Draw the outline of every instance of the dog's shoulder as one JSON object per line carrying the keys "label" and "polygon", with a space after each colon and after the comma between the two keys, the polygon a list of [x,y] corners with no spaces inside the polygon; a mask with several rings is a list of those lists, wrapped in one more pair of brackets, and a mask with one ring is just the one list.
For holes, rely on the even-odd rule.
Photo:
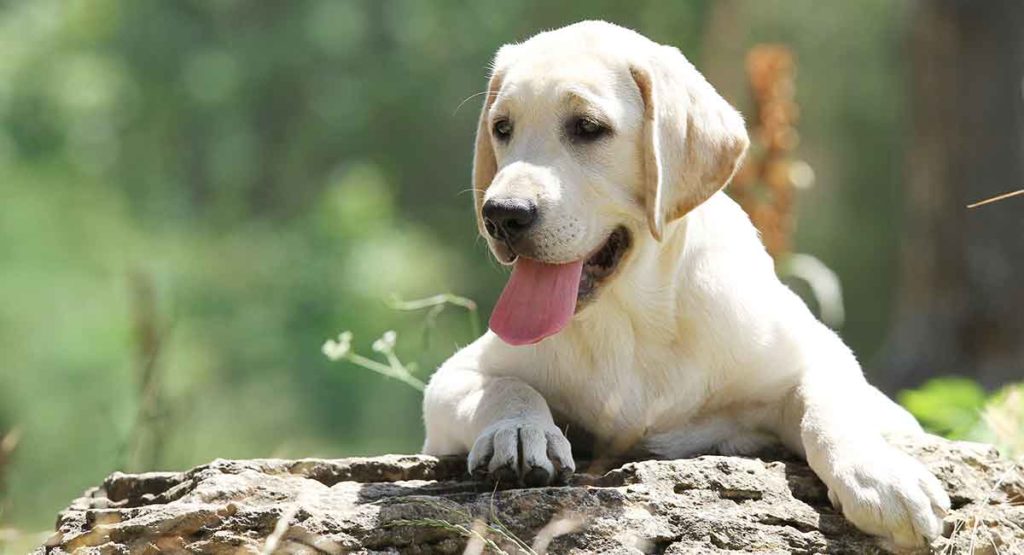
{"label": "dog's shoulder", "polygon": [[687,241],[701,245],[714,245],[719,248],[727,247],[731,250],[740,248],[767,255],[757,231],[746,212],[730,197],[724,192],[718,192],[687,216]]}

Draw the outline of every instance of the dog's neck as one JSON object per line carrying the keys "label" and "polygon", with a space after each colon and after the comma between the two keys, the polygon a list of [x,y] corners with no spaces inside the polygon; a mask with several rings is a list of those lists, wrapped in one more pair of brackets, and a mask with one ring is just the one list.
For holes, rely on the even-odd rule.
{"label": "dog's neck", "polygon": [[646,338],[657,338],[667,344],[678,340],[680,327],[686,325],[685,321],[700,315],[688,314],[687,306],[693,306],[692,296],[707,293],[695,290],[686,274],[702,263],[700,259],[727,251],[753,246],[765,256],[756,233],[747,216],[724,192],[720,192],[682,218],[669,223],[660,242],[648,234],[634,231],[634,247],[617,275],[599,295],[592,305],[581,312],[567,330],[578,340],[586,341],[607,339],[609,322],[618,322],[614,337],[621,337],[635,330],[642,330]]}
{"label": "dog's neck", "polygon": [[[685,256],[692,214],[667,225],[661,242],[648,235],[634,234],[634,245],[617,276],[599,293],[593,304],[581,312],[567,330],[576,342],[581,340],[588,343],[592,340],[602,341],[611,335],[618,341],[630,341],[636,330],[644,330],[644,336],[658,335],[661,331],[667,344],[676,336],[679,313],[678,293],[681,286],[678,277]],[[609,326],[616,327],[613,335],[607,330]]]}

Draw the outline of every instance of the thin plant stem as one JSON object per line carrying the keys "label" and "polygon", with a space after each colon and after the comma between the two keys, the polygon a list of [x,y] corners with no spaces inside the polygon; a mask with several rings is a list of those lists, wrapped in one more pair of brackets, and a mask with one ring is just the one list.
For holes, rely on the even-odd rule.
{"label": "thin plant stem", "polygon": [[1024,195],[1024,189],[1018,190],[1002,194],[989,198],[967,205],[967,208],[971,209],[993,203],[1020,195]]}
{"label": "thin plant stem", "polygon": [[[389,365],[376,361],[355,353],[350,353],[345,356],[349,361],[362,367],[388,377],[401,381],[422,392],[425,390],[425,383],[411,375],[400,363]],[[393,353],[389,359],[394,356]]]}
{"label": "thin plant stem", "polygon": [[405,311],[415,311],[430,308],[436,310],[435,315],[441,311],[435,308],[451,305],[467,310],[468,322],[474,338],[481,336],[481,328],[477,304],[471,299],[448,293],[444,293],[425,298],[406,301],[394,296],[389,303],[390,308]]}

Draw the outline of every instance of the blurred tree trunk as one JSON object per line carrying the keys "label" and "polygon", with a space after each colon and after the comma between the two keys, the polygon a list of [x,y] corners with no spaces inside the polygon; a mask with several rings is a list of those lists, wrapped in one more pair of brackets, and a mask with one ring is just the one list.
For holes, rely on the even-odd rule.
{"label": "blurred tree trunk", "polygon": [[900,286],[895,317],[881,374],[875,378],[888,391],[913,386],[935,375],[958,374],[970,376],[989,386],[1024,378],[1024,204],[1019,198],[968,211],[965,204],[1024,186],[1024,1],[921,0],[913,3],[909,15],[910,115]]}

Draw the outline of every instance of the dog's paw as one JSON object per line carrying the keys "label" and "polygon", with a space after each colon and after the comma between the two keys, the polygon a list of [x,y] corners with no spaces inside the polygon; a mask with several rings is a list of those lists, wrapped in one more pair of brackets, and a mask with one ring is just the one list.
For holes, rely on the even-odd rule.
{"label": "dog's paw", "polygon": [[576,470],[569,442],[557,427],[529,421],[501,421],[485,429],[477,439],[468,456],[468,469],[475,477],[488,479],[501,485],[512,485],[541,486],[564,481]]}
{"label": "dog's paw", "polygon": [[836,457],[828,497],[836,508],[841,510],[846,518],[863,531],[889,540],[899,548],[925,547],[940,534],[944,517],[950,506],[949,497],[938,480],[920,462],[887,445],[863,451],[853,458]]}

